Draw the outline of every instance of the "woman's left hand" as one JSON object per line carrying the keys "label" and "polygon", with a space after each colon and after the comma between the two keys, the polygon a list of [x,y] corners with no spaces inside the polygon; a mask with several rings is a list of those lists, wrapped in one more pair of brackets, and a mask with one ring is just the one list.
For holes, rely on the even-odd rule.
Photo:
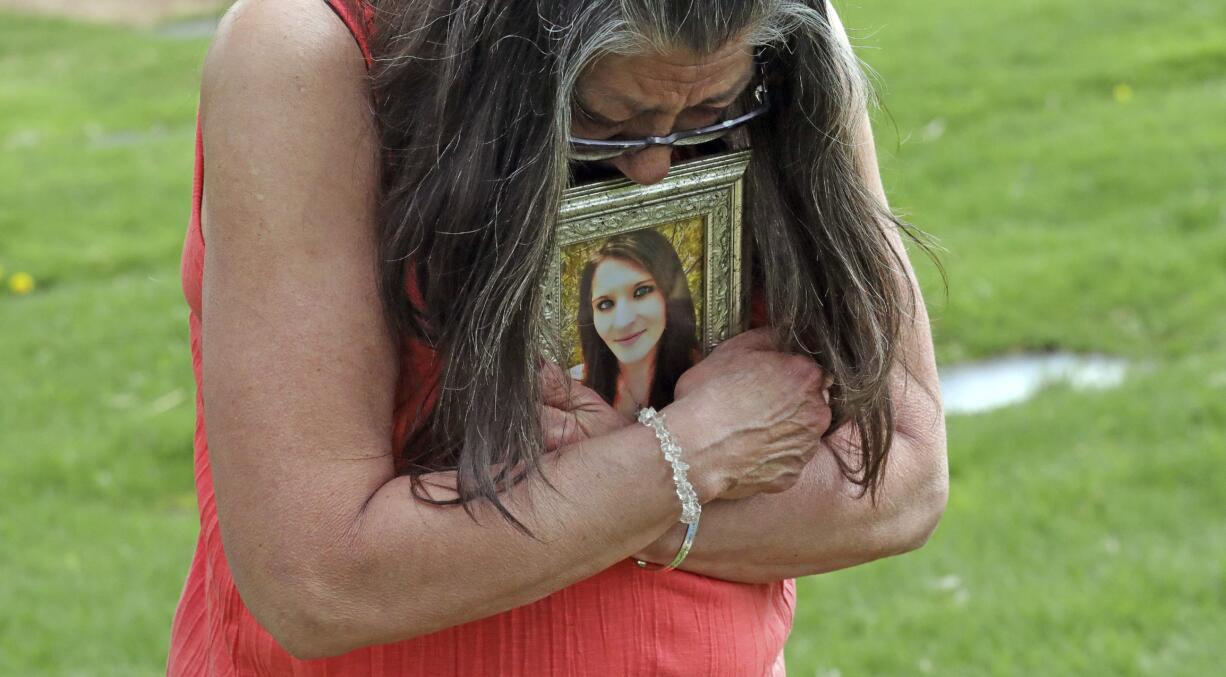
{"label": "woman's left hand", "polygon": [[594,391],[570,378],[558,365],[546,362],[539,371],[543,403],[540,408],[542,427],[544,432],[546,451],[551,452],[568,445],[603,435],[621,428],[634,422],[618,412]]}

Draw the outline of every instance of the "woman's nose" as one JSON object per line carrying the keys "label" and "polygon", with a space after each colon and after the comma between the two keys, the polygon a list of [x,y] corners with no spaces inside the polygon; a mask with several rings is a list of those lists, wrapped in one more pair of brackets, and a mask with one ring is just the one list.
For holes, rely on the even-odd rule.
{"label": "woman's nose", "polygon": [[643,185],[653,184],[665,178],[670,168],[672,148],[668,146],[653,146],[620,156],[614,160],[614,165],[628,178],[636,183]]}
{"label": "woman's nose", "polygon": [[620,302],[615,307],[613,319],[613,326],[617,329],[623,329],[629,327],[634,321],[637,315],[632,303]]}

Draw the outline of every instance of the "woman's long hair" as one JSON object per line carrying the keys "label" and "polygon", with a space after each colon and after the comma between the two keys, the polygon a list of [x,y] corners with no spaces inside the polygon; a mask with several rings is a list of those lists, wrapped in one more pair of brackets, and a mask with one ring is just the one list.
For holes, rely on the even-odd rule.
{"label": "woman's long hair", "polygon": [[[876,495],[892,440],[893,412],[887,376],[899,357],[899,329],[914,307],[899,253],[889,246],[887,228],[912,232],[871,193],[858,159],[856,129],[871,92],[859,62],[828,20],[824,0],[709,0],[696,10],[692,0],[375,0],[374,106],[383,152],[378,239],[380,292],[390,330],[401,346],[424,345],[436,355],[440,369],[434,408],[419,412],[421,430],[396,451],[398,471],[414,476],[414,493],[425,501],[420,475],[445,468],[457,471],[460,504],[472,514],[473,501],[486,500],[515,526],[525,528],[502,504],[499,493],[539,470],[543,436],[538,417],[542,282],[554,241],[560,198],[568,182],[567,146],[574,88],[583,70],[604,54],[681,48],[707,54],[737,38],[765,53],[771,88],[778,97],[773,112],[751,123],[732,145],[754,147],[747,173],[744,224],[778,348],[811,356],[833,378],[831,431],[854,424],[860,445],[834,453],[844,476]],[[406,286],[420,293],[411,301]]]}
{"label": "woman's long hair", "polygon": [[591,300],[595,271],[600,263],[609,259],[619,259],[633,263],[649,272],[665,301],[665,327],[658,341],[653,379],[646,405],[661,409],[672,402],[675,386],[682,373],[691,366],[698,346],[694,303],[680,259],[670,240],[653,229],[641,229],[611,237],[594,252],[582,270],[579,282],[579,300],[576,320],[585,369],[583,383],[612,404],[615,399],[620,368],[617,358],[595,329]]}

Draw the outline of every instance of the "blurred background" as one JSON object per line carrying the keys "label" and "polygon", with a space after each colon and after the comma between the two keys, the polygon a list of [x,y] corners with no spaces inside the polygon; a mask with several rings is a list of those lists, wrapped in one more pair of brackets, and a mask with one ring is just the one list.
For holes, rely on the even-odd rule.
{"label": "blurred background", "polygon": [[[860,55],[874,71],[884,109],[875,112],[875,131],[891,206],[940,240],[949,288],[918,248],[911,251],[932,316],[948,409],[951,497],[943,522],[925,548],[906,555],[803,580],[787,662],[793,675],[1203,675],[1221,670],[1226,632],[1226,4],[1218,0],[1028,0],[836,2]],[[194,119],[202,59],[222,4],[208,0],[0,0],[0,675],[139,675],[164,673],[170,622],[192,555],[197,525],[192,469],[193,385],[178,262],[190,206]]]}

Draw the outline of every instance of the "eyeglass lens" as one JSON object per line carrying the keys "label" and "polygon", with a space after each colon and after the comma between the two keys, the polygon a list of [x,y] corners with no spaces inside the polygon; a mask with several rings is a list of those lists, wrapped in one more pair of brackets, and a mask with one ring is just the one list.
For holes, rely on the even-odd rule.
{"label": "eyeglass lens", "polygon": [[[570,157],[579,160],[596,160],[609,159],[633,151],[648,147],[648,143],[622,148],[613,148],[598,146],[588,146],[581,143],[571,143]],[[689,146],[703,144],[723,137],[729,133],[731,129],[725,128],[705,133],[679,139],[670,145],[679,146]]]}

